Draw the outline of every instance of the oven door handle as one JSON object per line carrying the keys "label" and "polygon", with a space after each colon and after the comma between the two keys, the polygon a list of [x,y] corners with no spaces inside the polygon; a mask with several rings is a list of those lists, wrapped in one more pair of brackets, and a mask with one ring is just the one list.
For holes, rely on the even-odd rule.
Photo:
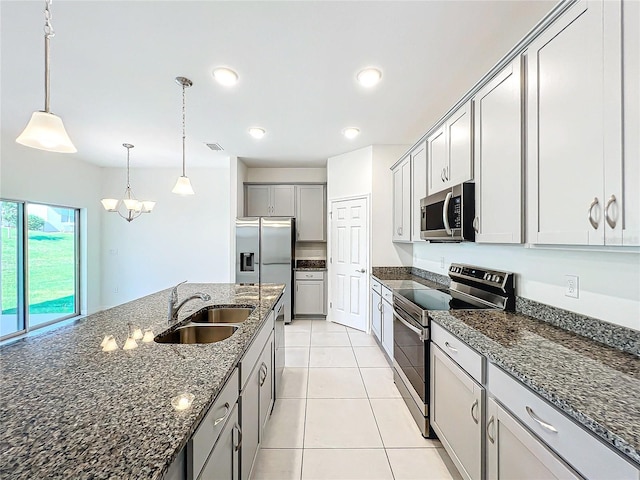
{"label": "oven door handle", "polygon": [[411,330],[419,335],[419,337],[420,341],[424,341],[425,339],[424,331],[414,326],[409,323],[404,319],[394,310],[393,313],[394,317],[398,320],[404,325]]}

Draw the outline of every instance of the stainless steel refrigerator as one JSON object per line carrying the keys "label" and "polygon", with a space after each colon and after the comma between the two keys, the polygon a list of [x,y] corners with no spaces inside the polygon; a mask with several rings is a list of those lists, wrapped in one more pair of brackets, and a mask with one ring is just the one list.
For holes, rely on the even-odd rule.
{"label": "stainless steel refrigerator", "polygon": [[285,323],[290,323],[292,319],[293,307],[292,287],[293,283],[293,268],[295,264],[295,219],[287,217],[249,217],[236,219],[236,283],[280,283],[286,285],[284,296],[284,307]]}

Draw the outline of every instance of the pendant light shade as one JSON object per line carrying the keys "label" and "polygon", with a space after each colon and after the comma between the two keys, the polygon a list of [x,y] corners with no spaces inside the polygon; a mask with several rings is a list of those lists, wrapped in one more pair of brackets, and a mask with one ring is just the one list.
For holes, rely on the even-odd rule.
{"label": "pendant light shade", "polygon": [[172,193],[183,195],[194,195],[194,191],[191,185],[190,179],[185,176],[180,176],[177,181],[173,189],[172,188]]}
{"label": "pendant light shade", "polygon": [[16,140],[17,143],[30,147],[47,151],[62,153],[75,153],[77,150],[71,141],[66,131],[61,118],[51,113],[49,108],[50,102],[50,38],[55,35],[51,21],[51,0],[46,0],[45,15],[44,37],[45,41],[45,106],[44,111],[37,111],[33,113],[29,122],[23,131]]}
{"label": "pendant light shade", "polygon": [[186,140],[186,120],[185,97],[185,89],[194,85],[190,79],[183,77],[176,77],[176,83],[182,86],[182,174],[178,179],[171,193],[173,193],[185,196],[188,195],[194,195],[194,191],[192,187],[189,179],[186,175],[186,150],[185,146]]}
{"label": "pendant light shade", "polygon": [[77,150],[71,141],[66,131],[61,118],[51,113],[41,111],[37,111],[33,113],[29,122],[21,134],[16,140],[17,143],[30,147],[48,151],[63,153],[75,153]]}

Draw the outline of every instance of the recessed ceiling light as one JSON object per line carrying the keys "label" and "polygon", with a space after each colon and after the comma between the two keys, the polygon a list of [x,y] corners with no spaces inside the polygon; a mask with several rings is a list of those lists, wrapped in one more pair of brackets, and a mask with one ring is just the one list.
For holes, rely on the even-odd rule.
{"label": "recessed ceiling light", "polygon": [[238,80],[238,74],[234,71],[228,68],[224,67],[220,67],[213,70],[213,76],[217,82],[224,86],[232,86],[236,84]]}
{"label": "recessed ceiling light", "polygon": [[349,128],[345,128],[342,132],[345,137],[349,139],[352,139],[359,135],[360,131],[358,128],[352,127],[347,127]]}
{"label": "recessed ceiling light", "polygon": [[357,79],[360,84],[365,87],[369,88],[375,85],[381,80],[382,76],[382,72],[378,69],[370,67],[360,71],[357,75]]}
{"label": "recessed ceiling light", "polygon": [[266,132],[265,129],[258,127],[252,127],[250,128],[249,129],[249,133],[253,138],[260,139],[264,136]]}

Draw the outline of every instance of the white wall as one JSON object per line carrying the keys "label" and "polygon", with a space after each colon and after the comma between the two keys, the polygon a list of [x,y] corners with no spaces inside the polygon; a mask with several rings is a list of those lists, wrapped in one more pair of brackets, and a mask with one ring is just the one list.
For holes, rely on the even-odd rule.
{"label": "white wall", "polygon": [[[413,263],[416,267],[446,275],[450,262],[464,263],[516,272],[516,294],[526,298],[635,329],[640,331],[640,254],[621,251],[610,251],[528,248],[521,245],[483,245],[470,243],[452,244],[430,244],[425,242],[415,244]],[[564,283],[566,274],[579,275],[579,299],[565,297]],[[444,257],[445,268],[441,268],[441,262]]]}
{"label": "white wall", "polygon": [[306,182],[325,183],[327,180],[327,168],[277,168],[249,167],[246,171],[247,173],[245,182],[268,182],[283,183]]}
{"label": "white wall", "polygon": [[328,211],[330,208],[331,201],[336,199],[370,194],[372,190],[372,163],[373,147],[369,146],[364,148],[333,157],[330,157],[327,162],[327,189]]}
{"label": "white wall", "polygon": [[372,266],[410,266],[412,261],[412,244],[392,243],[393,227],[393,175],[390,168],[409,148],[405,145],[373,145],[372,194],[372,221],[371,225],[372,235]]}
{"label": "white wall", "polygon": [[[135,195],[140,199],[156,200],[157,204],[152,213],[143,215],[129,223],[113,213],[102,212],[102,227],[103,237],[101,253],[103,278],[102,291],[103,306],[110,307],[171,286],[183,280],[191,282],[231,282],[230,256],[231,232],[231,188],[230,161],[221,168],[191,168],[187,171],[196,195],[183,197],[170,193],[177,177],[176,169],[135,169],[131,171],[131,182]],[[112,197],[121,195],[125,185],[125,169],[105,168],[103,172],[102,195]]]}
{"label": "white wall", "polygon": [[62,154],[47,152],[26,147],[15,143],[14,139],[3,136],[0,166],[0,197],[7,199],[28,201],[80,208],[81,212],[80,240],[81,268],[81,313],[92,313],[100,309],[101,279],[100,247],[101,237],[100,212],[102,208],[100,201],[100,168],[83,161],[79,154]]}

